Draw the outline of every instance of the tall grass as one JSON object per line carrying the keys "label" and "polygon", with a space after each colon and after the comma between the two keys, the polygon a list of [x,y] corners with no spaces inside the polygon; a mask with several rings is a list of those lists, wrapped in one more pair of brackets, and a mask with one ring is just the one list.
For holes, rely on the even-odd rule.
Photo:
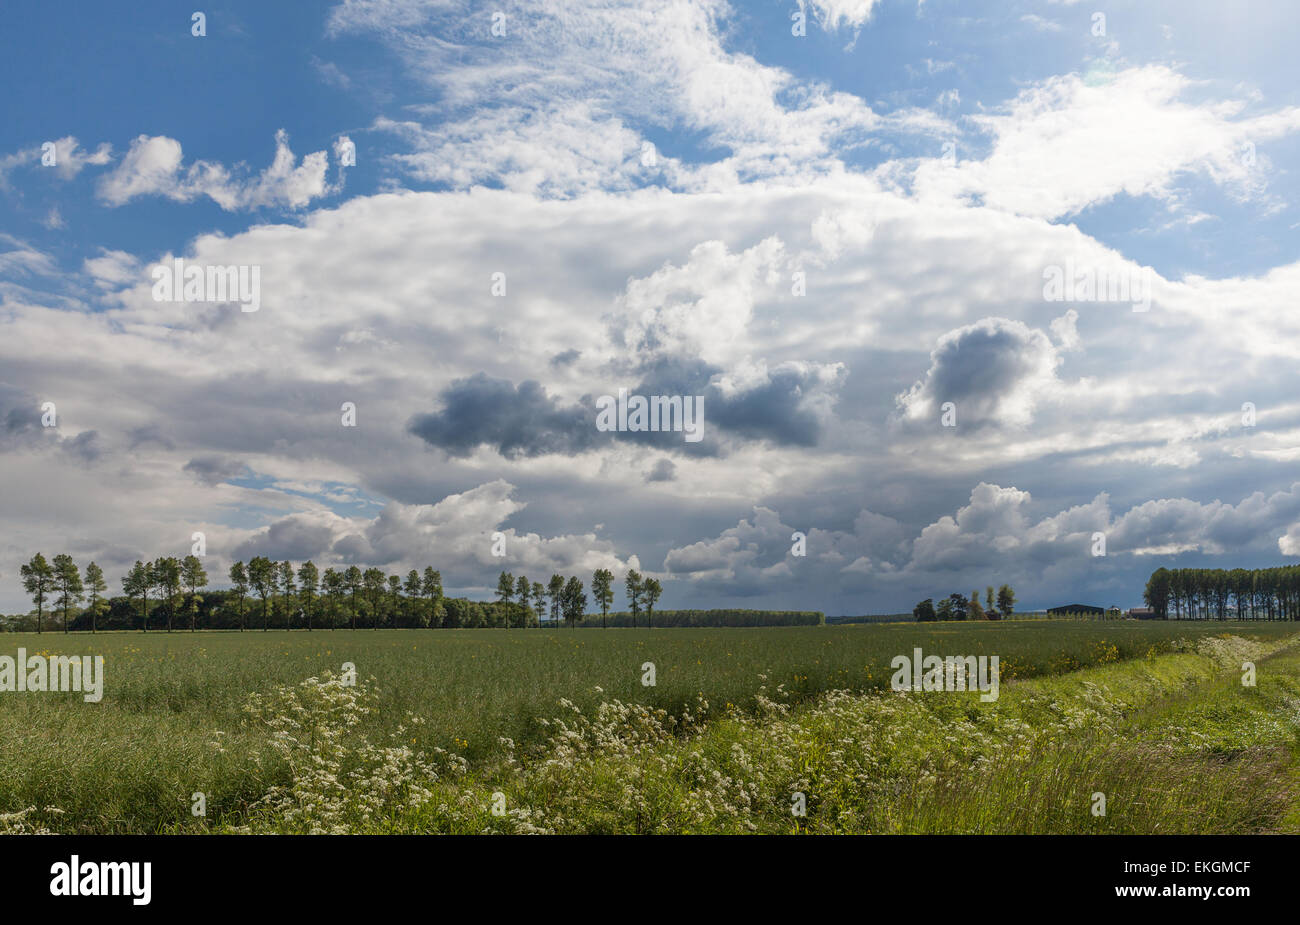
{"label": "tall grass", "polygon": [[[500,759],[507,740],[523,750],[548,740],[562,699],[586,716],[612,700],[674,717],[707,701],[700,720],[761,711],[764,685],[795,704],[833,689],[861,693],[888,685],[890,659],[920,645],[928,654],[999,654],[1004,679],[1038,676],[1166,651],[1175,639],[1225,631],[1225,625],[1034,623],[577,631],[482,630],[155,634],[1,636],[4,654],[25,646],[30,654],[87,653],[105,655],[105,695],[101,704],[85,704],[77,694],[0,694],[0,814],[53,804],[65,812],[55,824],[61,831],[134,832],[201,826],[190,814],[191,793],[206,794],[209,823],[243,821],[250,806],[292,778],[286,756],[274,748],[270,733],[243,710],[250,699],[354,663],[360,679],[372,678],[378,700],[357,729],[376,742],[388,742],[398,731],[417,756],[428,758],[441,749],[484,767]],[[1227,629],[1261,638],[1279,638],[1289,627],[1282,624],[1228,625]],[[657,686],[641,686],[643,662],[656,664]]]}
{"label": "tall grass", "polygon": [[[1300,727],[1292,696],[1300,687],[1300,660],[1260,662],[1274,692],[1263,703],[1235,677],[1225,680],[1210,654],[1179,654],[1090,669],[1057,679],[1035,680],[1008,689],[996,704],[982,705],[974,695],[853,695],[840,692],[800,709],[769,700],[761,716],[734,714],[683,739],[664,715],[633,706],[609,703],[593,717],[575,711],[559,723],[549,749],[447,782],[418,807],[390,816],[388,826],[401,831],[448,832],[673,833],[1192,834],[1294,831],[1291,814],[1297,795],[1293,749]],[[1231,755],[1200,746],[1186,727],[1156,718],[1175,705],[1241,714],[1259,708],[1278,720],[1271,739],[1243,738]],[[488,812],[493,792],[503,796],[510,812],[498,816]],[[793,814],[794,799],[801,799],[807,814]]]}

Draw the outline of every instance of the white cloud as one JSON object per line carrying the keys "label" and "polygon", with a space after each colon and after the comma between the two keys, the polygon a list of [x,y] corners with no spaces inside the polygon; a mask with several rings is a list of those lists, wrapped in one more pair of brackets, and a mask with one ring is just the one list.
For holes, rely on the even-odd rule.
{"label": "white cloud", "polygon": [[254,178],[240,179],[222,164],[201,160],[184,167],[181,142],[166,136],[138,136],[116,169],[100,179],[98,197],[110,206],[119,206],[137,197],[157,195],[184,202],[206,195],[227,211],[267,207],[301,208],[330,192],[326,179],[328,158],[324,150],[306,155],[300,165],[289,147],[287,134],[282,130],[276,133],[276,151],[272,164]]}
{"label": "white cloud", "polygon": [[1080,349],[1081,343],[1077,328],[1078,312],[1074,309],[1068,309],[1065,314],[1051,321],[1050,328],[1053,337],[1062,351],[1072,351]]}
{"label": "white cloud", "polygon": [[1058,22],[1047,19],[1039,15],[1030,13],[1021,16],[1021,21],[1026,23],[1039,31],[1062,32],[1063,26]]}
{"label": "white cloud", "polygon": [[[651,7],[628,0],[578,8],[561,3],[504,3],[509,42],[492,40],[463,3],[440,4],[352,2],[337,7],[330,20],[333,32],[375,32],[392,46],[412,72],[438,92],[439,104],[427,107],[428,123],[380,121],[376,127],[402,131],[418,150],[398,161],[418,177],[463,185],[492,179],[514,188],[564,196],[603,185],[616,189],[657,182],[681,189],[724,187],[754,177],[804,178],[835,163],[834,146],[863,143],[882,120],[862,100],[724,48],[721,30],[732,9],[720,0],[676,0]],[[630,124],[698,132],[708,146],[729,151],[708,166],[685,167],[683,151],[659,152],[660,167],[648,171],[640,163],[642,136]],[[860,25],[869,15],[871,3],[834,0],[818,6],[827,23]],[[932,121],[904,113],[890,123],[899,131],[930,130]]]}
{"label": "white cloud", "polygon": [[808,4],[815,10],[818,22],[827,30],[836,30],[844,26],[859,28],[869,21],[875,8],[881,0],[808,0]]}
{"label": "white cloud", "polygon": [[[1026,580],[1087,564],[1094,569],[1132,561],[1140,571],[1150,567],[1148,557],[1190,550],[1214,555],[1252,547],[1266,552],[1274,537],[1283,555],[1300,555],[1300,482],[1274,494],[1254,493],[1235,505],[1216,502],[1204,504],[1184,498],[1154,500],[1136,505],[1116,518],[1107,493],[1101,492],[1089,502],[1035,519],[1030,492],[983,482],[971,489],[969,501],[950,515],[942,515],[910,536],[902,523],[864,509],[858,514],[852,531],[809,530],[806,560],[792,555],[790,536],[795,529],[775,509],[754,507],[754,516],[710,539],[671,549],[665,560],[665,571],[674,577],[699,582],[740,582],[752,587],[775,589],[800,572],[810,584],[837,580],[835,574],[852,573],[877,587],[904,586],[924,587],[927,574],[961,582],[961,575],[982,573]],[[1095,533],[1107,536],[1106,558],[1094,557]]]}
{"label": "white cloud", "polygon": [[139,281],[141,268],[140,261],[134,256],[123,251],[100,248],[100,256],[86,259],[83,264],[84,271],[93,278],[98,287],[104,289],[119,289]]}
{"label": "white cloud", "polygon": [[0,275],[35,276],[53,277],[57,271],[56,263],[51,255],[34,247],[26,241],[5,233],[0,233]]}
{"label": "white cloud", "polygon": [[[72,136],[65,136],[0,157],[0,189],[7,189],[9,185],[9,174],[17,167],[40,167],[59,179],[65,181],[73,179],[87,166],[103,166],[111,161],[112,145],[102,142],[93,153],[81,148],[79,140]],[[52,166],[43,165],[44,146],[52,142],[54,162]]]}
{"label": "white cloud", "polygon": [[1149,196],[1172,204],[1175,178],[1188,171],[1200,174],[1243,197],[1260,196],[1264,183],[1263,160],[1249,164],[1245,147],[1300,131],[1300,106],[1248,117],[1242,101],[1194,104],[1181,100],[1193,87],[1193,81],[1167,66],[1151,65],[1127,69],[1106,80],[1094,82],[1073,74],[1055,78],[1022,92],[1001,114],[972,117],[974,122],[993,136],[993,148],[987,159],[959,161],[955,169],[937,160],[921,164],[916,175],[917,188],[925,195],[978,196],[989,205],[1027,216],[1054,219],[1072,215],[1122,194],[1136,197]]}
{"label": "white cloud", "polygon": [[1060,361],[1054,346],[1043,333],[1020,322],[1001,318],[987,318],[943,335],[930,355],[931,363],[923,378],[897,400],[907,419],[938,421],[942,404],[954,403],[959,425],[1005,424],[1024,427],[1033,420],[1035,405],[1058,388],[1056,369]]}

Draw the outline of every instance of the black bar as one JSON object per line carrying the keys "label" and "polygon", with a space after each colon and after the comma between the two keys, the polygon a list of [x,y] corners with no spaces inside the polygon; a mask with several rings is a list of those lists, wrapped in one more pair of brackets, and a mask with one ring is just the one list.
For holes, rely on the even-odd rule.
{"label": "black bar", "polygon": [[[845,903],[871,917],[891,909],[913,915],[991,912],[1034,897],[1049,899],[1055,911],[1123,908],[1182,910],[1194,903],[1228,914],[1252,902],[1282,903],[1293,894],[1296,839],[1288,836],[1044,836],[672,837],[197,836],[17,836],[0,838],[0,872],[6,911],[116,909],[124,913],[281,911],[299,914],[377,911],[405,906],[445,915],[496,914],[513,909],[533,916],[574,903],[602,905],[611,915],[679,914],[706,892],[732,909],[772,913],[780,906],[828,911]],[[53,865],[69,863],[72,855],[85,862],[150,862],[149,904],[137,906],[130,896],[52,896]],[[1246,890],[1245,895],[1177,895],[1178,888]],[[1133,888],[1154,891],[1154,895],[1118,895]]]}

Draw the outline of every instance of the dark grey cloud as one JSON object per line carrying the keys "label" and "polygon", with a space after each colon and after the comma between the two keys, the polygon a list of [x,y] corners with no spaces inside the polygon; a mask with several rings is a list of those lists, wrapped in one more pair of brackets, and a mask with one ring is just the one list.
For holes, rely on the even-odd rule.
{"label": "dark grey cloud", "polygon": [[509,380],[493,378],[481,372],[471,377],[454,381],[442,394],[443,411],[416,415],[407,426],[410,432],[453,456],[468,456],[480,445],[490,446],[506,458],[533,457],[549,453],[574,453],[589,449],[607,437],[596,429],[594,408],[581,405],[563,405],[534,380],[524,381],[516,387]]}
{"label": "dark grey cloud", "polygon": [[676,480],[676,466],[669,458],[660,458],[646,474],[646,482],[664,482]]}
{"label": "dark grey cloud", "polygon": [[550,365],[555,368],[561,368],[570,366],[580,358],[581,352],[572,348],[554,355],[550,360]]}
{"label": "dark grey cloud", "polygon": [[1055,347],[1044,333],[1020,322],[1001,318],[985,318],[975,323],[952,331],[942,337],[931,355],[931,364],[924,378],[899,398],[899,404],[914,417],[935,418],[947,401],[955,404],[959,426],[1007,423],[1028,423],[1039,390],[1054,379],[1054,371],[1058,361]]}
{"label": "dark grey cloud", "polygon": [[26,444],[39,437],[44,429],[41,422],[42,414],[39,401],[27,391],[4,383],[0,383],[0,450],[9,449]]}
{"label": "dark grey cloud", "polygon": [[711,456],[721,452],[716,432],[745,440],[762,440],[785,446],[814,446],[823,427],[817,413],[807,403],[808,394],[821,387],[813,372],[792,366],[771,370],[766,381],[748,390],[726,394],[709,380],[721,370],[696,359],[661,360],[642,372],[642,379],[628,394],[704,396],[703,441],[685,442],[682,433],[670,431],[602,432],[596,429],[595,397],[587,394],[576,404],[564,405],[534,379],[518,384],[481,373],[455,381],[441,394],[442,410],[417,415],[408,423],[408,431],[455,457],[468,457],[478,446],[489,446],[508,459],[556,453],[582,453],[615,439],[653,446],[659,450]]}
{"label": "dark grey cloud", "polygon": [[370,563],[374,561],[373,551],[366,538],[358,534],[350,534],[337,540],[332,547],[332,552],[343,561],[350,564]]}
{"label": "dark grey cloud", "polygon": [[65,439],[61,443],[62,450],[87,463],[96,462],[103,454],[103,448],[97,431],[92,430],[83,432],[72,438]]}
{"label": "dark grey cloud", "polygon": [[162,430],[157,424],[150,424],[128,430],[128,448],[133,451],[141,447],[152,444],[167,450],[175,449],[175,444]]}
{"label": "dark grey cloud", "polygon": [[[39,399],[30,392],[0,382],[0,451],[37,448],[41,446],[56,447],[80,463],[94,463],[104,454],[103,444],[96,430],[83,431],[72,437],[63,436],[58,426],[44,426],[44,399]],[[56,404],[55,412],[57,424],[62,424],[63,420]]]}
{"label": "dark grey cloud", "polygon": [[328,526],[299,515],[293,515],[275,522],[236,547],[233,552],[233,558],[244,560],[260,555],[276,560],[289,560],[297,562],[320,556],[329,550],[334,540],[334,531]]}
{"label": "dark grey cloud", "polygon": [[240,460],[230,457],[219,455],[205,455],[191,459],[183,468],[184,471],[192,473],[200,480],[210,485],[216,485],[242,476],[247,470],[246,465]]}
{"label": "dark grey cloud", "polygon": [[[823,422],[807,400],[824,386],[810,369],[792,365],[779,367],[768,372],[766,381],[749,389],[728,394],[711,382],[723,369],[693,358],[670,358],[657,361],[644,372],[642,380],[633,391],[645,395],[704,395],[706,444],[710,428],[743,440],[766,441],[779,446],[815,446],[821,438]],[[632,438],[663,438],[664,434],[626,434]]]}
{"label": "dark grey cloud", "polygon": [[770,373],[768,382],[726,399],[714,388],[708,400],[713,409],[712,420],[718,427],[743,438],[769,441],[777,445],[811,447],[818,443],[822,426],[817,416],[807,409],[804,399],[810,382],[808,374],[794,369],[778,369]]}

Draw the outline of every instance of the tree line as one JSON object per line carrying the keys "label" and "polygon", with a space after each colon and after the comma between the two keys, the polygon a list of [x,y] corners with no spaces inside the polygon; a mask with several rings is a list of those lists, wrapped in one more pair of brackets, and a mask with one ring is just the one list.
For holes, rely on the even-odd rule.
{"label": "tree line", "polygon": [[1300,620],[1300,566],[1281,566],[1261,569],[1157,569],[1149,578],[1143,593],[1144,600],[1160,619],[1181,619],[1204,620]]}
{"label": "tree line", "polygon": [[1016,601],[1013,589],[1006,583],[995,592],[992,585],[986,587],[986,602],[982,604],[978,589],[972,591],[969,599],[960,593],[954,592],[935,605],[931,597],[918,603],[913,610],[913,616],[919,622],[958,620],[996,620],[1009,618],[1013,612]]}
{"label": "tree line", "polygon": [[[571,577],[566,581],[561,575],[552,575],[547,586],[537,582],[530,584],[525,576],[516,577],[504,571],[499,575],[497,589],[498,603],[510,604],[515,599],[526,608],[533,602],[538,613],[545,613],[549,597],[551,623],[557,627],[561,618],[575,626],[584,616],[587,600],[581,580]],[[625,578],[625,589],[633,626],[637,626],[637,616],[644,612],[647,629],[651,626],[654,606],[663,591],[657,579],[643,577],[637,570],[630,570]],[[607,627],[607,617],[614,598],[614,575],[609,569],[598,569],[594,572],[591,584],[592,595],[601,612],[602,627]]]}
{"label": "tree line", "polygon": [[[206,591],[210,580],[199,556],[137,561],[121,579],[123,596],[110,598],[102,569],[92,561],[82,571],[69,554],[56,555],[51,563],[39,552],[20,568],[23,585],[35,605],[35,632],[44,632],[47,613],[61,617],[64,633],[75,626],[96,632],[102,619],[147,631],[152,628],[176,629],[221,628],[255,629],[374,628],[536,627],[549,617],[548,625],[578,625],[584,619],[589,597],[580,578],[555,574],[544,584],[502,571],[494,602],[444,597],[441,573],[431,567],[399,575],[355,565],[321,570],[310,559],[297,566],[262,556],[234,563],[229,570],[230,591]],[[624,582],[632,625],[652,625],[654,608],[663,592],[659,581],[629,569]],[[614,598],[614,573],[598,568],[591,579],[591,591],[604,625]]]}

